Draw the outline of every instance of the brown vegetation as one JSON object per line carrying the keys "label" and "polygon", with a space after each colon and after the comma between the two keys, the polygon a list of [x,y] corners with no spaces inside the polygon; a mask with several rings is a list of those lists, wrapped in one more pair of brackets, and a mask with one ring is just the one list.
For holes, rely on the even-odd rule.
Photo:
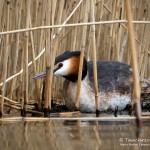
{"label": "brown vegetation", "polygon": [[[126,14],[125,5],[123,0],[94,0],[94,8],[92,9],[90,0],[14,0],[0,0],[0,90],[1,100],[5,105],[9,105],[4,101],[8,98],[20,103],[15,107],[20,108],[29,107],[23,103],[28,104],[33,99],[38,101],[40,107],[41,96],[40,92],[40,88],[42,85],[42,80],[38,81],[33,80],[32,77],[36,74],[46,69],[46,66],[51,66],[50,76],[49,80],[52,86],[49,96],[56,100],[63,100],[63,79],[54,77],[54,81],[52,76],[53,70],[53,65],[56,55],[58,55],[66,50],[84,50],[88,60],[92,59],[92,55],[97,57],[98,60],[114,60],[124,62],[130,65],[131,61],[128,39],[127,25],[126,21]],[[140,22],[134,23],[135,31],[135,41],[138,60],[138,65],[140,73],[140,81],[145,77],[150,77],[150,27],[149,23],[150,17],[150,0],[132,0],[132,6],[133,20]],[[105,21],[113,21],[122,19],[121,23],[111,23],[89,26],[77,26],[50,28],[42,29],[43,26],[57,25],[64,24],[62,25],[69,24]],[[39,29],[25,32],[20,29],[27,29],[34,27],[42,27]],[[20,30],[15,33],[10,34],[4,33],[4,31]],[[7,79],[16,74],[18,74],[8,81]],[[41,56],[36,59],[36,57],[42,52],[43,52]],[[97,49],[93,54],[91,49]],[[32,65],[28,65],[32,60]]]}

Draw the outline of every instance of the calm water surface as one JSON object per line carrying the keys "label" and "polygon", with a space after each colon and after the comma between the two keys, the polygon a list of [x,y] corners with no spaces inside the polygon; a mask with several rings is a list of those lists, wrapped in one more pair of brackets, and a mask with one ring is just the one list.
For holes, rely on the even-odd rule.
{"label": "calm water surface", "polygon": [[100,120],[76,119],[73,120],[69,119],[50,119],[52,120],[38,121],[26,121],[22,120],[16,121],[0,121],[0,150],[96,150],[100,149],[105,150],[112,149],[116,150],[125,149],[125,150],[132,149],[145,149],[150,150],[150,120],[143,120],[143,127],[139,134],[138,130],[136,129],[134,120],[112,121],[114,120]]}

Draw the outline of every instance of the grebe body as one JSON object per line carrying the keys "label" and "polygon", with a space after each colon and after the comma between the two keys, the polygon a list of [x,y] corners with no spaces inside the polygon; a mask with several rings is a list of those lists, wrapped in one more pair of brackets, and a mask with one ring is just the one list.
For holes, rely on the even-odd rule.
{"label": "grebe body", "polygon": [[[103,62],[97,62],[98,83],[99,89],[99,95],[100,111],[113,110],[113,112],[116,108],[116,106],[118,106],[118,110],[124,110],[127,105],[130,104],[131,98],[132,83],[132,79],[131,74],[132,76],[132,70],[129,65],[123,63],[111,61],[113,62],[110,62],[105,61]],[[93,83],[93,63],[88,61],[87,66],[87,74],[85,78],[81,81],[80,104],[80,111],[83,112],[95,112],[96,109],[95,104],[94,81]],[[71,110],[75,109],[74,108],[76,95],[77,86],[77,82],[65,81],[65,89],[66,89],[64,94],[66,101],[66,106]]]}
{"label": "grebe body", "polygon": [[[114,111],[117,106],[119,110],[123,110],[129,104],[130,104],[131,99],[132,83],[132,70],[130,66],[126,64],[120,62],[110,61],[104,61],[100,62],[97,62],[97,72],[99,91],[99,95],[100,111],[104,111],[109,109]],[[71,52],[67,51],[62,54],[56,58],[55,62],[54,75],[57,76],[61,76],[65,78],[66,78],[66,80],[64,84],[64,94],[66,102],[66,105],[70,111],[74,109],[76,94],[77,86],[78,72],[79,70],[80,52],[78,51]],[[79,108],[81,112],[95,112],[96,109],[95,104],[94,81],[93,83],[93,65],[92,61],[88,62],[87,62],[85,58],[84,58],[82,74],[81,88],[80,97],[80,101]],[[42,77],[45,77],[45,72],[43,72],[35,77],[35,79]]]}

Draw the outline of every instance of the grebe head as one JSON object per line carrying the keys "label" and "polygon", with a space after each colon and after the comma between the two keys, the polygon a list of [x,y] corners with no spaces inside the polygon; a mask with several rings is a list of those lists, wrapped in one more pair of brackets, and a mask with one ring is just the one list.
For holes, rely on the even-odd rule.
{"label": "grebe head", "polygon": [[[76,82],[78,78],[79,65],[80,59],[80,51],[75,51],[71,52],[69,51],[65,51],[65,52],[57,57],[56,58],[55,60],[54,73],[55,76],[61,76],[69,80],[69,81]],[[85,58],[84,58],[82,74],[82,80],[83,80],[87,73],[87,62]],[[43,72],[33,78],[36,79],[41,78],[46,76],[46,74],[47,73]]]}

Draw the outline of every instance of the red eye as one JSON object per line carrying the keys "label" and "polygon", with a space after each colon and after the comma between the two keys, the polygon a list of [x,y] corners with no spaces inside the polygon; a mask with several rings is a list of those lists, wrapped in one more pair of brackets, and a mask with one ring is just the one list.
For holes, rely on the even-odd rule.
{"label": "red eye", "polygon": [[61,63],[59,63],[58,66],[60,68],[64,65]]}

